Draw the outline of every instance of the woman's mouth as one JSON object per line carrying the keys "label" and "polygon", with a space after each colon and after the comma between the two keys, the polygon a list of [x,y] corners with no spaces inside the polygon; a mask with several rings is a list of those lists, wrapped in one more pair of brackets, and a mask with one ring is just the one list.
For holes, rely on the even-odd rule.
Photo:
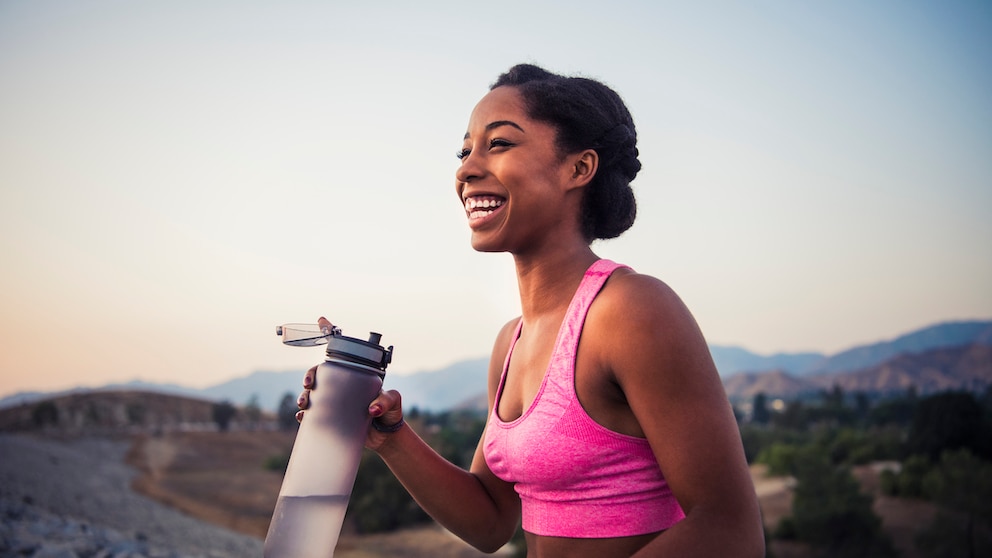
{"label": "woman's mouth", "polygon": [[475,196],[469,197],[464,200],[464,207],[470,221],[481,219],[490,215],[505,203],[505,198],[487,195],[488,196]]}

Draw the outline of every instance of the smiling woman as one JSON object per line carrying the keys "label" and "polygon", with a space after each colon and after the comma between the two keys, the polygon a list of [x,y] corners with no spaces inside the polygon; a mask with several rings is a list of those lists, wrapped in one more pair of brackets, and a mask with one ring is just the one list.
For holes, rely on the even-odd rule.
{"label": "smiling woman", "polygon": [[[678,296],[660,280],[595,255],[590,242],[620,235],[634,222],[636,207],[630,183],[640,170],[634,122],[619,95],[599,81],[556,75],[534,66],[520,65],[501,76],[473,110],[461,147],[455,187],[468,221],[473,249],[485,252],[509,252],[514,258],[522,313],[498,333],[488,371],[489,420],[469,470],[462,470],[439,456],[404,422],[400,393],[383,391],[368,407],[373,423],[366,440],[423,508],[449,530],[483,551],[493,552],[505,544],[522,521],[529,557],[672,556],[762,556],[763,537],[758,508],[735,420],[701,332]],[[306,374],[299,407],[308,408],[310,390],[320,389],[315,367]]]}

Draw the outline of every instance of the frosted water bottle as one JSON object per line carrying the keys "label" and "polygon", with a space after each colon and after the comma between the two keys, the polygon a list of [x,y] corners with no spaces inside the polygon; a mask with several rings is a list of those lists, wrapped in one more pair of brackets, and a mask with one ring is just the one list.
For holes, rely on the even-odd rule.
{"label": "frosted water bottle", "polygon": [[368,341],[343,336],[339,328],[323,331],[316,325],[287,324],[276,329],[285,344],[301,346],[327,345],[325,362],[318,366],[309,407],[298,431],[264,545],[264,558],[329,558],[333,556],[356,475],[370,422],[368,406],[379,394],[386,367],[391,360],[393,347],[383,348],[380,344],[381,334],[371,333]]}

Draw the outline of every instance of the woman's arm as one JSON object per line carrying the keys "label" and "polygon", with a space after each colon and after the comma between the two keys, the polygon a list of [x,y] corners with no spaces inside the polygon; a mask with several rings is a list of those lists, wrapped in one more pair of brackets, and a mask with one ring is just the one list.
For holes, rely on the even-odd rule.
{"label": "woman's arm", "polygon": [[756,495],[744,455],[737,423],[704,339],[693,317],[675,293],[662,282],[646,275],[626,274],[614,277],[601,295],[603,304],[587,331],[602,362],[612,373],[653,450],[668,483],[687,517],[654,540],[634,556],[681,556],[757,557],[764,555],[764,537]]}
{"label": "woman's arm", "polygon": [[[482,439],[478,444],[470,470],[466,471],[452,464],[436,453],[407,425],[394,433],[388,434],[371,429],[367,447],[377,452],[408,491],[423,509],[444,527],[478,549],[488,552],[496,551],[511,538],[519,522],[520,504],[512,485],[497,478],[490,470],[484,459]],[[506,349],[515,321],[503,328],[497,340],[489,366],[489,407],[491,411]],[[398,422],[401,417],[401,399],[396,391],[382,393],[370,406],[370,413],[386,425]]]}

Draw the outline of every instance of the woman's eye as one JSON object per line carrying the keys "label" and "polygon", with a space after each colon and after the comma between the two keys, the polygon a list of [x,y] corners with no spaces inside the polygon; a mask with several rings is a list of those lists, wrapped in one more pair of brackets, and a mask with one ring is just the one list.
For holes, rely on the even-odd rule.
{"label": "woman's eye", "polygon": [[469,156],[471,150],[466,148],[467,149],[462,149],[457,151],[456,153],[456,157],[460,160],[462,160]]}
{"label": "woman's eye", "polygon": [[513,145],[512,142],[503,139],[497,138],[493,138],[489,143],[489,148],[491,149],[499,147],[509,147]]}

